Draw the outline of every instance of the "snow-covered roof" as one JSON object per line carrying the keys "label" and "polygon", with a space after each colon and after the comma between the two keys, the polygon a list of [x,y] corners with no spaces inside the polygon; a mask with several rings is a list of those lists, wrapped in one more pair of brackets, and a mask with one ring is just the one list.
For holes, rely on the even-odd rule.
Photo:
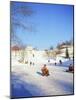
{"label": "snow-covered roof", "polygon": [[26,49],[29,50],[33,50],[33,47],[31,46],[27,46]]}

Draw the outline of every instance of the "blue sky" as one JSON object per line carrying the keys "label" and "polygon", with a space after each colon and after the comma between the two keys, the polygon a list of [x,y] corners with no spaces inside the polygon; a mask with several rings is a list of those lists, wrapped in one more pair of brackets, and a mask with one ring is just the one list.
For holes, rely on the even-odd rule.
{"label": "blue sky", "polygon": [[[58,43],[68,40],[70,40],[73,36],[73,6],[71,5],[63,5],[45,4],[29,3],[13,2],[10,4],[12,5],[12,3],[14,4],[12,7],[11,5],[11,12],[14,12],[18,10],[19,8],[24,6],[32,10],[33,12],[34,13],[29,16],[25,16],[20,13],[17,12],[13,14],[15,19],[17,19],[17,22],[21,21],[19,22],[21,23],[27,27],[28,27],[28,29],[24,29],[21,27],[15,27],[14,25],[15,34],[21,39],[24,44],[28,45],[32,45],[33,47],[37,47],[39,49],[47,49],[51,47],[51,46],[55,47]],[[31,28],[29,27],[32,27],[32,31],[28,30]],[[12,22],[14,21],[12,17],[11,18]]]}

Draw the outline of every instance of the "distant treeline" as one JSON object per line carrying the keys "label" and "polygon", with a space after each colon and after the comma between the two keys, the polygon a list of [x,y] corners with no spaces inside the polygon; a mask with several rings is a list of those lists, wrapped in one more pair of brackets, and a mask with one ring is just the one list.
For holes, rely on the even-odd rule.
{"label": "distant treeline", "polygon": [[57,44],[57,47],[55,47],[59,49],[62,48],[63,45],[67,45],[68,46],[73,45],[73,40],[70,40]]}

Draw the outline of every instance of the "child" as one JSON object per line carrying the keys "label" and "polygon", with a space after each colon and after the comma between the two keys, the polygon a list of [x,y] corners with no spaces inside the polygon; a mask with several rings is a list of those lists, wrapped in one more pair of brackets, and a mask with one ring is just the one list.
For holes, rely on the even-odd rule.
{"label": "child", "polygon": [[49,71],[46,66],[46,65],[45,63],[42,69],[41,69],[43,77],[44,75],[47,76],[49,75]]}
{"label": "child", "polygon": [[56,63],[55,61],[55,65],[56,67]]}
{"label": "child", "polygon": [[30,65],[31,67],[32,63],[30,60]]}
{"label": "child", "polygon": [[63,61],[59,60],[60,64],[62,64],[62,62]]}

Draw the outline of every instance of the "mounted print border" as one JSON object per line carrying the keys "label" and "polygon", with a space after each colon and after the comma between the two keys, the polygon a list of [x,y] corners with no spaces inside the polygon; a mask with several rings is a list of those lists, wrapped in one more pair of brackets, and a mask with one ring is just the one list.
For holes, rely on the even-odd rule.
{"label": "mounted print border", "polygon": [[43,3],[25,2],[11,1],[10,4],[10,98],[14,99],[17,98],[23,98],[42,97],[61,96],[74,95],[74,5],[59,4]]}

